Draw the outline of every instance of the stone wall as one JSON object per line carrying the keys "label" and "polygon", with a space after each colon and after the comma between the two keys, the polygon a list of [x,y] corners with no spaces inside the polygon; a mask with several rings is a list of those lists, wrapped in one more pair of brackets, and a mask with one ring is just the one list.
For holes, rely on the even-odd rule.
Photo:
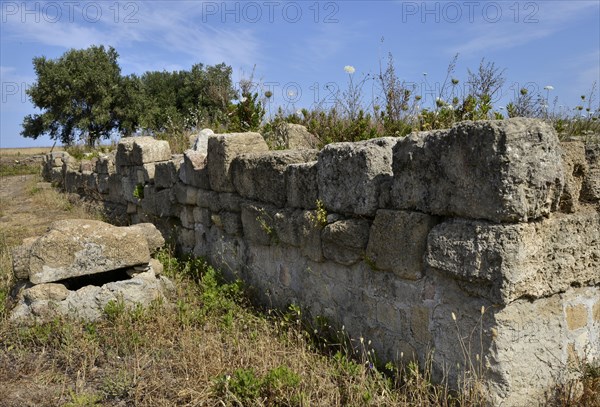
{"label": "stone wall", "polygon": [[369,339],[380,360],[404,363],[414,358],[422,361],[433,351],[434,374],[448,376],[453,384],[482,373],[492,405],[519,406],[546,400],[553,385],[567,379],[577,365],[600,358],[600,145],[575,141],[560,143],[552,127],[534,119],[512,119],[503,121],[463,122],[448,130],[412,134],[404,138],[384,138],[354,143],[334,143],[321,150],[270,150],[259,133],[208,135],[182,156],[172,156],[167,143],[144,137],[122,139],[115,154],[76,164],[67,156],[48,156],[44,174],[67,191],[85,193],[127,213],[131,223],[154,222],[167,238],[174,237],[182,251],[206,257],[219,268],[248,282],[262,302],[281,307],[294,303],[301,305],[308,315],[324,317],[346,330],[352,337]]}

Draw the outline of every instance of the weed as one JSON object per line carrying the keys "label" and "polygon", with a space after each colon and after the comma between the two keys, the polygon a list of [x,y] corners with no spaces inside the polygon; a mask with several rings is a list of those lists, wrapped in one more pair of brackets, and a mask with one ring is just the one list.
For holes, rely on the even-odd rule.
{"label": "weed", "polygon": [[316,209],[313,214],[311,211],[308,215],[309,219],[315,228],[321,229],[325,227],[328,223],[327,218],[328,214],[324,204],[322,200],[318,199],[316,201]]}
{"label": "weed", "polygon": [[135,186],[133,193],[133,197],[134,197],[140,200],[144,198],[144,185],[140,183]]}

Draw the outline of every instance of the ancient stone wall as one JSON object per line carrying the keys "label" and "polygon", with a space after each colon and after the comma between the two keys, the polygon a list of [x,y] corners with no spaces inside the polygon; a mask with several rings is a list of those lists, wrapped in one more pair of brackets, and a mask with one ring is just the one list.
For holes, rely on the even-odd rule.
{"label": "ancient stone wall", "polygon": [[502,121],[463,122],[448,130],[412,134],[404,138],[384,138],[354,143],[334,143],[319,151],[307,149],[270,151],[259,133],[208,135],[182,156],[172,156],[167,143],[144,137],[122,139],[115,154],[76,164],[66,156],[48,156],[44,174],[67,191],[84,193],[125,211],[131,223],[154,222],[167,238],[174,237],[182,251],[206,257],[221,269],[246,281],[262,301],[282,308],[293,302],[302,306],[307,315],[324,317],[346,330],[352,337],[369,339],[381,362],[422,361],[432,353],[435,374],[448,376],[455,383],[482,375],[493,405],[520,406],[543,401],[554,384],[566,380],[577,366],[600,357],[600,145],[576,141],[560,143],[552,127],[534,119],[513,119]]}

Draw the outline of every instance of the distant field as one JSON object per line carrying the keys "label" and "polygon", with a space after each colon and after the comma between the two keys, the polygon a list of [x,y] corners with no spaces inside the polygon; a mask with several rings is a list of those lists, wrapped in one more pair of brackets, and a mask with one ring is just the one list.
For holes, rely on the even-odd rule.
{"label": "distant field", "polygon": [[[17,156],[21,155],[26,156],[46,154],[53,148],[51,147],[25,147],[23,148],[0,148],[0,156]],[[54,147],[54,151],[63,151],[63,147],[61,146]]]}

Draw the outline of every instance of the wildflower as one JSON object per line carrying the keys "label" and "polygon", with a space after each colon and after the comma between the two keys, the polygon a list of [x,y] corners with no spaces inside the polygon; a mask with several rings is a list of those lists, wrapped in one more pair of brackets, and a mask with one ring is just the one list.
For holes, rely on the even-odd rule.
{"label": "wildflower", "polygon": [[364,342],[364,338],[362,337],[360,337],[360,343],[362,344]]}
{"label": "wildflower", "polygon": [[543,88],[548,91],[554,90],[554,87],[550,85],[548,85]]}
{"label": "wildflower", "polygon": [[344,68],[344,71],[349,74],[351,74],[355,73],[355,69],[354,67],[350,65],[346,65]]}
{"label": "wildflower", "polygon": [[452,312],[451,315],[453,320],[456,321],[456,316],[454,312]]}
{"label": "wildflower", "polygon": [[482,316],[485,312],[485,306],[482,305],[481,310],[481,311]]}
{"label": "wildflower", "polygon": [[240,102],[243,103],[247,100],[247,98],[243,96],[243,97],[240,98]]}

